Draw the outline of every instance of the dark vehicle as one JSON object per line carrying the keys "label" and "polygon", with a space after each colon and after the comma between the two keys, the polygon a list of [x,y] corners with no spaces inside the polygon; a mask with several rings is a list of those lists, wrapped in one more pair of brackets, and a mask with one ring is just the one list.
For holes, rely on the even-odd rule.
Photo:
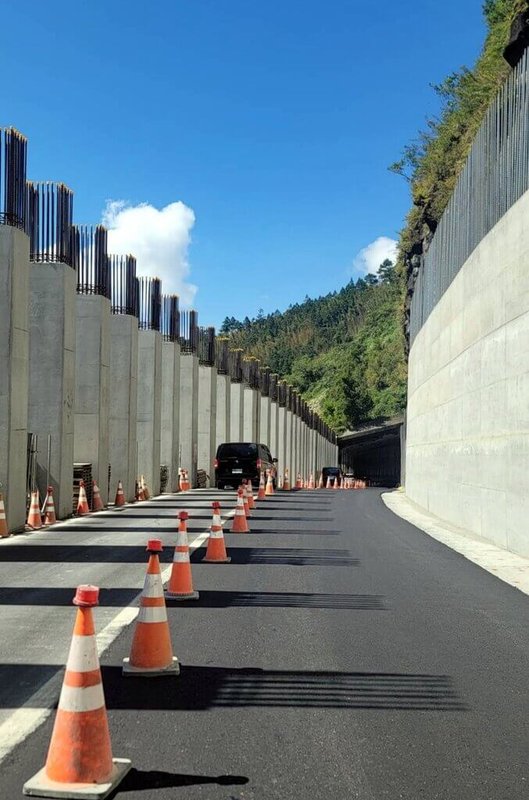
{"label": "dark vehicle", "polygon": [[337,478],[341,478],[342,474],[341,470],[337,467],[323,467],[322,469],[323,485],[326,486],[329,477],[331,481],[331,486],[333,486]]}
{"label": "dark vehicle", "polygon": [[226,486],[237,487],[243,479],[251,480],[253,485],[259,485],[260,471],[272,470],[272,474],[275,479],[275,464],[278,459],[273,459],[269,449],[266,445],[255,443],[225,443],[218,446],[215,462],[215,484],[217,488],[222,489]]}

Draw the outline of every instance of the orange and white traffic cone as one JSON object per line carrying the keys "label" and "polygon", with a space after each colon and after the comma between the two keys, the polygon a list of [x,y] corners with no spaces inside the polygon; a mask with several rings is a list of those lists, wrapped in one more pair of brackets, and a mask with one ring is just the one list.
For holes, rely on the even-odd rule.
{"label": "orange and white traffic cone", "polygon": [[125,497],[123,487],[121,480],[118,480],[117,490],[116,492],[114,504],[115,507],[119,507],[125,505]]}
{"label": "orange and white traffic cone", "polygon": [[237,503],[231,531],[233,533],[249,533],[249,528],[244,506],[243,490],[240,487],[237,494]]}
{"label": "orange and white traffic cone", "polygon": [[92,508],[93,512],[104,510],[104,505],[101,497],[99,488],[95,480],[93,481]]}
{"label": "orange and white traffic cone", "polygon": [[243,481],[243,483],[241,487],[243,492],[243,504],[244,506],[245,514],[247,518],[251,516],[249,505],[247,489],[246,481]]}
{"label": "orange and white traffic cone", "polygon": [[53,497],[53,486],[48,486],[46,498],[44,508],[44,525],[51,525],[57,522],[55,509]]}
{"label": "orange and white traffic cone", "polygon": [[297,489],[302,489],[303,487],[303,481],[302,477],[300,473],[297,474],[297,475],[295,487]]}
{"label": "orange and white traffic cone", "polygon": [[181,511],[179,514],[179,526],[170,579],[165,594],[166,598],[174,600],[181,600],[198,599],[199,593],[193,589],[191,566],[190,561],[187,531],[187,520],[189,516],[187,512]]}
{"label": "orange and white traffic cone", "polygon": [[333,489],[336,490],[340,488],[340,485],[339,478],[337,475],[334,479]]}
{"label": "orange and white traffic cone", "polygon": [[0,538],[7,537],[9,536],[9,531],[8,531],[6,515],[4,500],[3,495],[0,491]]}
{"label": "orange and white traffic cone", "polygon": [[79,485],[79,492],[77,508],[77,515],[80,516],[85,515],[90,513],[87,498],[84,482],[81,478]]}
{"label": "orange and white traffic cone", "polygon": [[220,511],[220,504],[217,500],[212,503],[213,512],[213,516],[207,548],[206,554],[202,561],[210,563],[230,563],[231,559],[227,554],[223,533]]}
{"label": "orange and white traffic cone", "polygon": [[39,495],[38,490],[31,492],[30,506],[27,520],[26,527],[33,530],[39,530],[42,526],[42,520],[39,501]]}
{"label": "orange and white traffic cone", "polygon": [[178,660],[173,653],[164,595],[159,556],[163,549],[161,540],[153,539],[148,541],[146,550],[150,555],[143,589],[140,600],[140,606],[129,658],[123,660],[123,675],[128,676],[138,675],[152,677],[171,674],[178,675],[180,670]]}
{"label": "orange and white traffic cone", "polygon": [[260,480],[258,494],[257,500],[263,500],[266,498],[265,489],[264,473],[262,470],[260,473]]}
{"label": "orange and white traffic cone", "polygon": [[284,472],[283,485],[282,487],[283,491],[290,491],[290,486],[289,471],[287,467]]}
{"label": "orange and white traffic cone", "polygon": [[265,494],[268,496],[274,495],[274,491],[272,475],[270,470],[268,470],[267,475],[267,481],[265,490]]}
{"label": "orange and white traffic cone", "polygon": [[255,509],[256,505],[253,494],[253,487],[251,479],[247,481],[246,487],[248,504],[250,511]]}
{"label": "orange and white traffic cone", "polygon": [[117,786],[131,768],[131,762],[127,759],[113,759],[95,633],[92,609],[98,602],[99,589],[95,586],[81,585],[77,589],[73,602],[78,608],[67,665],[45,766],[23,786],[23,793],[29,795],[63,798],[104,798]]}
{"label": "orange and white traffic cone", "polygon": [[313,473],[311,472],[309,476],[308,487],[309,490],[313,490],[315,488],[314,479]]}
{"label": "orange and white traffic cone", "polygon": [[326,487],[326,489],[331,489],[331,479],[329,475],[327,478]]}
{"label": "orange and white traffic cone", "polygon": [[151,495],[146,483],[144,475],[141,475],[141,486],[143,493],[144,500],[149,500]]}
{"label": "orange and white traffic cone", "polygon": [[320,489],[324,488],[323,475],[321,472],[320,474],[317,488]]}
{"label": "orange and white traffic cone", "polygon": [[183,470],[179,467],[179,478],[178,483],[179,487],[179,491],[184,491],[184,474]]}

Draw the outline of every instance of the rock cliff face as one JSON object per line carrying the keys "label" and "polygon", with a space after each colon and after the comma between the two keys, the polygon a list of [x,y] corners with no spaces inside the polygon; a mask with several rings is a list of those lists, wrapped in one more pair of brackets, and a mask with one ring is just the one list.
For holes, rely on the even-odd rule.
{"label": "rock cliff face", "polygon": [[529,7],[519,14],[513,21],[511,28],[510,38],[508,43],[503,52],[504,57],[510,66],[514,68],[521,58],[524,51],[529,45]]}

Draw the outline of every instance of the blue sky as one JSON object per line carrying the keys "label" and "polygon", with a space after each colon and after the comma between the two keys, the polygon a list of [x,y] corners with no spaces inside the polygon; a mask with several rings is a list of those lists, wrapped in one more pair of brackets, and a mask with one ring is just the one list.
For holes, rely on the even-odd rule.
{"label": "blue sky", "polygon": [[[479,0],[406,0],[371,3],[335,0],[322,4],[313,0],[160,0],[155,4],[116,0],[84,2],[8,0],[3,4],[0,68],[4,77],[0,91],[1,125],[14,125],[29,137],[29,178],[65,181],[74,191],[76,222],[99,222],[109,199],[105,220],[117,228],[110,240],[115,250],[134,242],[143,271],[161,274],[166,289],[179,290],[191,303],[193,295],[201,324],[219,324],[226,315],[240,318],[287,307],[290,303],[340,288],[354,273],[357,254],[380,237],[396,238],[410,203],[407,185],[386,170],[438,105],[430,85],[477,57],[485,33]],[[153,208],[134,209],[141,203]]]}

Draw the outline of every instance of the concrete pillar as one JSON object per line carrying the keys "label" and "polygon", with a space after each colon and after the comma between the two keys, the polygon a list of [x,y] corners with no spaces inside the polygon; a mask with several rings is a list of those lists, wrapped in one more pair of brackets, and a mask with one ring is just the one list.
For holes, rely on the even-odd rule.
{"label": "concrete pillar", "polygon": [[[30,268],[30,349],[28,431],[38,435],[37,478],[40,497],[44,499],[48,484],[53,486],[55,511],[59,519],[72,515],[74,444],[75,348],[75,319],[76,273],[69,265],[62,263],[31,263]],[[48,435],[50,439],[50,473],[47,477],[48,445]]]}
{"label": "concrete pillar", "polygon": [[189,472],[189,476],[192,486],[196,486],[197,476],[198,452],[198,358],[195,353],[185,353],[181,355],[180,368],[180,466]]}
{"label": "concrete pillar", "polygon": [[268,396],[261,395],[259,400],[260,406],[260,424],[259,437],[260,443],[267,445],[270,449],[270,432],[271,410],[271,404],[270,397]]}
{"label": "concrete pillar", "polygon": [[296,475],[295,474],[295,466],[293,460],[293,415],[291,410],[287,408],[285,418],[285,465],[289,471],[291,486],[295,484]]}
{"label": "concrete pillar", "polygon": [[110,320],[110,376],[109,453],[109,462],[111,466],[111,482],[110,501],[114,501],[118,480],[122,481],[126,501],[133,501],[135,497],[135,483],[138,472],[137,465],[137,408],[138,342],[138,318],[132,315],[112,314]]}
{"label": "concrete pillar", "polygon": [[217,372],[214,366],[199,365],[198,378],[198,469],[205,470],[210,479],[210,485],[214,486],[214,461],[216,450],[217,389]]}
{"label": "concrete pillar", "polygon": [[231,384],[230,377],[225,374],[217,374],[217,399],[216,436],[215,451],[221,443],[230,442],[230,436],[231,416],[230,412],[231,400]]}
{"label": "concrete pillar", "polygon": [[231,420],[230,429],[230,440],[233,442],[244,441],[244,387],[242,383],[237,383],[231,382],[231,392],[230,415]]}
{"label": "concrete pillar", "polygon": [[279,407],[277,401],[271,400],[270,405],[270,415],[269,438],[269,448],[273,457],[278,457],[278,415]]}
{"label": "concrete pillar", "polygon": [[242,441],[249,442],[258,442],[258,425],[259,415],[258,417],[259,406],[258,402],[259,398],[258,391],[248,386],[243,386],[243,401],[244,405],[243,422],[243,436]]}
{"label": "concrete pillar", "polygon": [[284,476],[285,470],[288,466],[286,459],[286,455],[287,451],[286,447],[287,431],[287,425],[286,421],[287,417],[287,409],[283,406],[278,406],[278,428],[277,451],[276,453],[272,452],[272,456],[278,458],[277,470],[279,474]]}
{"label": "concrete pillar", "polygon": [[110,395],[109,391],[110,371],[110,301],[105,297],[98,295],[76,295],[76,347],[75,370],[76,377],[75,394],[74,462],[92,463],[92,477],[98,484],[103,502],[108,503],[109,429]]}
{"label": "concrete pillar", "polygon": [[177,341],[162,341],[161,417],[161,462],[167,469],[167,479],[166,492],[173,492],[178,491],[179,485],[179,467],[180,445],[179,437],[180,429],[180,347]]}
{"label": "concrete pillar", "polygon": [[11,532],[24,526],[26,517],[26,481],[28,414],[29,325],[28,320],[29,296],[29,238],[18,228],[0,224],[0,482],[5,501],[8,528]]}
{"label": "concrete pillar", "polygon": [[152,495],[160,494],[161,434],[162,338],[160,332],[156,330],[140,330],[138,341],[138,394],[137,417],[138,465],[138,474],[144,475],[147,486]]}

